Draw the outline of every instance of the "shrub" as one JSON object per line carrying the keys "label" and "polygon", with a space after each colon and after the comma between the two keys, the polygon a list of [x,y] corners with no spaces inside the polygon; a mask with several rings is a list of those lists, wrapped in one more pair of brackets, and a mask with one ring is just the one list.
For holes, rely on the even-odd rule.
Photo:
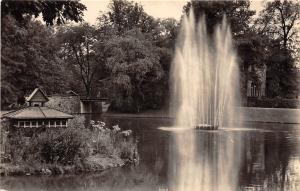
{"label": "shrub", "polygon": [[90,132],[86,129],[82,128],[70,128],[72,127],[64,129],[48,129],[40,134],[36,134],[31,137],[26,137],[21,131],[15,132],[9,138],[5,146],[6,154],[10,156],[10,161],[14,163],[29,162],[33,163],[38,162],[54,163],[69,164],[73,164],[77,160],[83,160],[90,155],[88,141]]}
{"label": "shrub", "polygon": [[40,146],[40,150],[42,159],[49,163],[73,164],[76,158],[83,160],[85,158],[89,155],[87,142],[89,137],[89,133],[87,129],[81,128],[65,128],[67,129],[53,130],[49,129],[39,135],[37,139]]}

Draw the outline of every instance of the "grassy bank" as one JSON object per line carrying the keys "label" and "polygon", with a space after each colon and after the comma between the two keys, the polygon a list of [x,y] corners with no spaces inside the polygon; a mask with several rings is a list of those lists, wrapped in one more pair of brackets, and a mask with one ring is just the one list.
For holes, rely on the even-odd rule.
{"label": "grassy bank", "polygon": [[72,174],[77,174],[82,173],[97,172],[112,168],[124,166],[128,161],[120,158],[116,156],[110,156],[110,157],[103,155],[94,155],[96,156],[91,156],[87,158],[84,162],[71,165],[53,164],[47,164],[35,163],[37,164],[29,163],[22,163],[18,164],[6,163],[0,163],[0,172],[1,176],[7,176],[30,175],[49,175]]}

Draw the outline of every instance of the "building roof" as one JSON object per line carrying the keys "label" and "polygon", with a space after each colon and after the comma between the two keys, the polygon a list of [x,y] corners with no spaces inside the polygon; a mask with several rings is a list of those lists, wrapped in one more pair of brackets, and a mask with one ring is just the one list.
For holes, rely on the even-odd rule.
{"label": "building roof", "polygon": [[31,106],[29,107],[28,107],[13,111],[7,113],[2,116],[3,117],[13,119],[69,119],[75,117],[71,115],[60,111],[55,109],[54,109],[47,107]]}
{"label": "building roof", "polygon": [[26,98],[26,101],[31,102],[45,102],[49,101],[48,97],[46,95],[41,89],[37,88],[35,88],[35,90],[31,93],[29,97]]}

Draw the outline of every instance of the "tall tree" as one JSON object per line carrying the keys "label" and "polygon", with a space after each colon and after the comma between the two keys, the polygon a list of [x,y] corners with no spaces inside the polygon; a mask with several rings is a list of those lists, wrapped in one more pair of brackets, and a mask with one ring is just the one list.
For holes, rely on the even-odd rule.
{"label": "tall tree", "polygon": [[54,23],[61,24],[68,20],[78,22],[83,20],[83,11],[86,10],[86,6],[76,0],[70,1],[60,1],[56,0],[52,1],[46,0],[26,0],[28,1],[3,0],[1,3],[1,16],[2,18],[7,15],[11,15],[19,22],[23,22],[25,17],[29,15],[32,16],[37,17],[41,14],[43,19],[47,25],[53,25]]}
{"label": "tall tree", "polygon": [[96,57],[94,47],[95,42],[98,41],[96,37],[96,28],[86,23],[84,23],[79,25],[73,26],[60,27],[59,32],[58,30],[57,36],[62,45],[62,54],[64,58],[68,64],[73,66],[75,71],[78,72],[85,89],[85,93],[87,97],[91,96],[93,84],[97,70],[101,63],[100,57]]}

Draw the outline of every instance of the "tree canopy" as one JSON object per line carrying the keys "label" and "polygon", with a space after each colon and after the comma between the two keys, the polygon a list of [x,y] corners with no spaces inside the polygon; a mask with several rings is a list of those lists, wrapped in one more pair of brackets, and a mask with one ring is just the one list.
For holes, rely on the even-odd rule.
{"label": "tree canopy", "polygon": [[139,111],[143,107],[143,103],[146,103],[148,98],[146,93],[147,89],[146,86],[150,83],[155,82],[162,78],[163,71],[159,62],[159,55],[154,46],[150,42],[146,40],[142,33],[139,30],[129,31],[122,37],[117,37],[111,40],[107,45],[105,52],[107,52],[106,64],[113,77],[112,83],[114,88],[123,90],[114,92],[122,95],[115,96],[118,98],[115,103],[117,108],[122,109]]}
{"label": "tree canopy", "polygon": [[2,36],[1,34],[1,96],[2,94],[1,104],[7,104],[12,103],[29,91],[32,91],[36,86],[44,87],[48,93],[52,93],[59,92],[64,86],[62,62],[61,61],[58,54],[58,49],[53,31],[50,30],[39,21],[28,21],[26,25],[22,27],[16,24],[17,22],[12,16],[7,16],[2,20],[1,27]]}
{"label": "tree canopy", "polygon": [[76,0],[72,1],[60,1],[56,0],[52,1],[48,0],[33,0],[21,1],[3,0],[1,3],[1,16],[2,18],[7,15],[11,15],[19,22],[23,22],[25,17],[29,15],[30,16],[38,17],[40,14],[47,25],[60,24],[64,23],[67,20],[78,22],[83,20],[83,11],[86,10],[86,6]]}
{"label": "tree canopy", "polygon": [[267,2],[263,10],[261,11],[259,16],[255,23],[258,29],[261,34],[265,34],[269,36],[273,39],[277,39],[280,40],[283,47],[285,49],[291,48],[291,44],[297,37],[297,31],[296,26],[299,22],[300,16],[300,4],[294,1],[286,0],[283,1],[277,0],[273,1]]}
{"label": "tree canopy", "polygon": [[233,0],[225,1],[205,1],[191,0],[184,6],[183,10],[184,14],[189,14],[192,8],[195,15],[196,23],[200,17],[205,15],[205,17],[209,33],[212,33],[216,24],[221,22],[225,15],[230,25],[234,36],[241,34],[248,30],[251,21],[251,17],[255,14],[256,11],[250,10],[250,1],[247,0],[243,1],[237,1]]}

